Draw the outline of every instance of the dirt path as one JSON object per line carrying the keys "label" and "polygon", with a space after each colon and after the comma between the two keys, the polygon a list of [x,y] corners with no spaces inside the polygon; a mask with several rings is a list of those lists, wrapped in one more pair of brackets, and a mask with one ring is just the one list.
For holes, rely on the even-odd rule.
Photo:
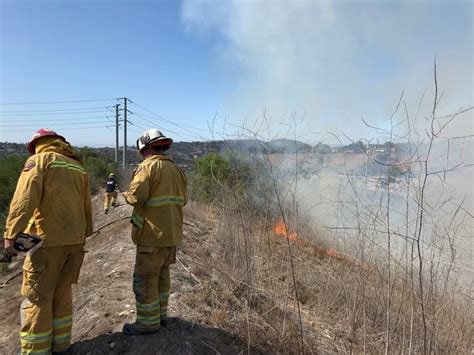
{"label": "dirt path", "polygon": [[[122,325],[127,322],[133,322],[135,318],[135,308],[131,282],[134,262],[134,247],[130,239],[130,225],[127,218],[131,213],[131,209],[120,197],[118,206],[105,216],[101,210],[101,196],[93,199],[95,215],[96,229],[111,223],[87,241],[86,246],[87,252],[78,285],[74,287],[74,317],[72,354],[165,354],[223,353],[236,354],[248,349],[245,342],[219,328],[214,328],[200,323],[199,319],[187,310],[191,308],[179,301],[185,296],[192,294],[197,281],[184,265],[191,256],[182,253],[181,258],[184,262],[175,264],[172,268],[172,291],[170,297],[170,316],[175,317],[168,326],[163,328],[156,334],[144,336],[125,336],[121,333]],[[14,354],[19,352],[18,332],[20,327],[19,308],[21,301],[20,290],[21,278],[0,289],[0,297],[4,301],[0,311],[0,347],[2,354]],[[198,223],[185,224],[185,234],[207,233],[206,229],[199,227]],[[254,353],[259,352],[254,349],[249,349]]]}

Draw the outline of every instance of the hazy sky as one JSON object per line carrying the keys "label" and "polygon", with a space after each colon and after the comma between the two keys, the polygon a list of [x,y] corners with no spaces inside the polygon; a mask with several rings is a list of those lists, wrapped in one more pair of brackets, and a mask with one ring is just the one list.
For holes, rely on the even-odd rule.
{"label": "hazy sky", "polygon": [[[115,100],[42,104],[5,105],[9,103],[50,102],[117,98],[127,96],[142,107],[130,104],[132,125],[129,134],[129,142],[136,139],[139,133],[153,124],[177,140],[194,140],[210,138],[208,126],[214,119],[215,139],[226,133],[231,138],[237,131],[234,125],[245,125],[265,137],[288,135],[288,125],[296,121],[296,131],[291,130],[291,135],[310,142],[329,139],[327,135],[314,134],[320,131],[344,132],[354,138],[376,136],[361,123],[361,117],[384,128],[403,89],[410,114],[414,115],[421,97],[426,94],[421,113],[428,114],[433,90],[433,57],[437,58],[440,90],[444,92],[440,110],[445,113],[473,105],[473,4],[469,1],[219,1],[12,1],[0,0],[0,103],[0,141],[25,142],[40,125],[53,128],[66,135],[73,144],[114,146],[113,113],[108,107],[116,104]],[[471,113],[455,125],[452,134],[473,132],[473,117]],[[266,118],[265,124],[253,125],[264,113]]]}

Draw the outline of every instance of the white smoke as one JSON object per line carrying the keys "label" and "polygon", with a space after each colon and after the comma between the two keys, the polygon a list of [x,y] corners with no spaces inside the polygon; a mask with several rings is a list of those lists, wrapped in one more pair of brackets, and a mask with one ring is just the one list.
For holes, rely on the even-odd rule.
{"label": "white smoke", "polygon": [[[433,96],[433,58],[437,58],[440,91],[445,91],[441,107],[447,113],[473,104],[473,73],[472,2],[416,2],[368,1],[360,2],[338,1],[201,1],[183,0],[182,22],[190,32],[203,36],[217,37],[215,51],[216,55],[215,64],[223,79],[232,89],[223,94],[220,112],[234,121],[252,120],[266,110],[267,116],[275,128],[282,121],[287,121],[293,112],[305,117],[299,127],[299,136],[309,141],[318,141],[322,136],[311,136],[311,131],[347,132],[354,138],[375,135],[361,123],[362,116],[372,123],[386,127],[388,118],[396,105],[401,92],[405,89],[405,97],[411,115],[416,112],[420,98],[426,92],[422,113],[428,115]],[[452,134],[465,134],[473,131],[473,115],[454,124]]]}

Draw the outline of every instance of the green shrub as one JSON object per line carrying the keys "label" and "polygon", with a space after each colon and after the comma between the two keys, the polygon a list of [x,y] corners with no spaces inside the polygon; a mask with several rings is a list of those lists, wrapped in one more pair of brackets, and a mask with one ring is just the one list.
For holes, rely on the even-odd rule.
{"label": "green shrub", "polygon": [[229,182],[231,174],[231,168],[228,161],[218,154],[213,153],[198,159],[196,163],[196,174],[190,188],[191,197],[195,199],[210,202],[216,198],[223,186],[226,186]]}
{"label": "green shrub", "polygon": [[82,158],[84,167],[89,175],[89,179],[91,191],[94,194],[98,192],[100,188],[104,187],[109,174],[113,173],[117,175],[117,167],[114,161],[110,158],[99,157],[93,149],[86,147],[78,149],[78,152]]}
{"label": "green shrub", "polygon": [[190,184],[190,194],[192,199],[208,202],[218,199],[236,202],[237,198],[239,204],[245,203],[250,206],[258,207],[268,194],[270,186],[269,185],[270,179],[263,163],[257,158],[252,156],[248,156],[232,151],[227,151],[221,154],[212,153],[198,159],[196,165],[196,173]]}
{"label": "green shrub", "polygon": [[0,167],[1,165],[0,174],[0,235],[3,236],[5,222],[9,205],[14,193],[19,176],[21,172],[26,159],[26,157],[13,155],[0,160]]}

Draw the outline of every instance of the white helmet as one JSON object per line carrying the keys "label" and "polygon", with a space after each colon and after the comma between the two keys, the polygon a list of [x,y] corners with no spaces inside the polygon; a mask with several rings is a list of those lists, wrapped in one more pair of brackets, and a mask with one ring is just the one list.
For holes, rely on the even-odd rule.
{"label": "white helmet", "polygon": [[141,151],[146,147],[150,146],[153,147],[159,147],[165,149],[163,150],[169,149],[173,142],[172,138],[168,138],[163,135],[162,132],[157,129],[149,129],[142,134],[137,140],[136,145],[138,150]]}

